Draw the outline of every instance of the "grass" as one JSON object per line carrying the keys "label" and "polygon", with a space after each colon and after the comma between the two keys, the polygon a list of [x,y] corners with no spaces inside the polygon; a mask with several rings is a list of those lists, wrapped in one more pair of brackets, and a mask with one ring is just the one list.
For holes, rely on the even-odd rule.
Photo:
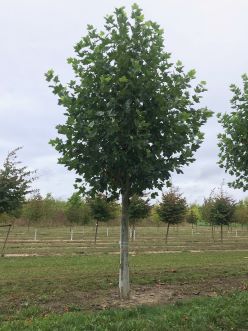
{"label": "grass", "polygon": [[[35,306],[41,308],[41,312],[54,311],[61,311],[68,305],[77,305],[87,307],[87,299],[85,304],[81,301],[87,294],[103,291],[103,295],[112,288],[116,288],[118,280],[118,267],[119,261],[118,256],[103,255],[99,256],[63,256],[56,257],[52,256],[48,257],[4,258],[0,259],[0,294],[1,298],[0,307],[0,321],[15,315],[17,307]],[[138,255],[130,257],[131,285],[153,285],[162,283],[179,285],[203,281],[221,277],[223,282],[227,277],[245,277],[248,273],[246,258],[248,253],[242,252],[221,252],[195,253],[184,252],[172,254]]]}
{"label": "grass", "polygon": [[18,320],[3,322],[0,327],[1,331],[31,330],[56,331],[74,331],[78,330],[91,331],[115,331],[120,330],[131,331],[147,331],[151,330],[162,331],[170,330],[179,331],[184,331],[191,330],[195,331],[226,330],[248,330],[248,292],[233,294],[228,296],[213,298],[205,298],[195,299],[184,303],[179,302],[172,305],[148,307],[143,306],[133,309],[125,309],[111,310],[95,313],[86,313],[80,312],[66,313],[62,315],[55,314],[51,314],[41,317],[33,317],[34,313],[32,310],[30,315],[26,313],[20,316]]}
{"label": "grass", "polygon": [[[117,294],[119,258],[119,227],[109,227],[109,237],[106,236],[106,228],[100,227],[97,245],[93,244],[94,229],[90,227],[74,227],[74,238],[71,242],[69,228],[38,228],[37,241],[33,240],[34,228],[29,231],[23,227],[15,227],[11,234],[6,253],[13,254],[38,254],[38,256],[0,258],[0,330],[151,330],[205,330],[204,326],[209,330],[243,330],[246,325],[243,317],[245,309],[243,305],[247,304],[247,292],[213,299],[205,298],[168,306],[141,307],[136,309],[112,310],[94,313],[99,307],[99,302],[108,302],[107,307],[115,307],[119,304],[111,304],[113,299],[119,302]],[[130,243],[130,276],[132,288],[142,290],[148,287],[154,295],[158,294],[155,289],[162,286],[173,289],[173,302],[181,296],[184,298],[191,297],[200,290],[201,295],[209,295],[204,289],[209,288],[217,295],[222,295],[247,288],[248,236],[246,228],[242,233],[241,229],[225,232],[224,243],[220,242],[218,229],[215,233],[216,239],[213,243],[210,228],[199,226],[197,232],[193,234],[190,225],[178,229],[171,229],[168,245],[164,243],[164,228],[137,228],[136,240]],[[240,313],[240,323],[237,317]]]}

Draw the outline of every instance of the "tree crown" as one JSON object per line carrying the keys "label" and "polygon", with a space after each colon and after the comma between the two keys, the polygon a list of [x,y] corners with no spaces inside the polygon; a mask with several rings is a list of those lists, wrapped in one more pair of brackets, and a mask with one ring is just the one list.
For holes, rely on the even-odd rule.
{"label": "tree crown", "polygon": [[233,110],[230,114],[218,114],[219,121],[222,125],[224,129],[224,132],[218,135],[219,141],[218,145],[220,149],[219,158],[220,156],[219,163],[220,167],[225,169],[225,171],[236,178],[233,182],[229,183],[230,186],[243,189],[244,191],[248,190],[248,118],[248,75],[242,75],[243,83],[243,90],[236,85],[232,84],[230,88],[234,98],[231,99],[231,106]]}
{"label": "tree crown", "polygon": [[58,103],[64,107],[67,119],[65,124],[56,126],[60,136],[50,142],[62,155],[59,162],[76,171],[78,177],[77,182],[80,189],[91,193],[106,192],[116,197],[121,192],[128,191],[130,195],[136,194],[141,195],[145,189],[161,188],[174,171],[181,173],[181,168],[194,160],[193,155],[204,138],[200,128],[212,113],[205,108],[198,107],[202,93],[205,89],[205,81],[194,85],[190,82],[195,78],[195,70],[184,73],[183,64],[179,60],[174,66],[170,59],[170,54],[164,51],[163,31],[156,22],[145,21],[140,8],[135,3],[132,7],[131,19],[129,19],[123,7],[115,9],[114,14],[105,17],[105,31],[98,32],[92,25],[88,25],[88,34],[75,45],[76,57],[67,59],[76,77],[64,86],[52,69],[47,72],[46,78],[58,99]]}

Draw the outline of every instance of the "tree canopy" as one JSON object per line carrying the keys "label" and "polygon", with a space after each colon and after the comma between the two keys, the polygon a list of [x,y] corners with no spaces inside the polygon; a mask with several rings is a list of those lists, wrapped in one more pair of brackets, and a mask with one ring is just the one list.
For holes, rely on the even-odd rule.
{"label": "tree canopy", "polygon": [[148,199],[145,200],[140,197],[136,195],[135,195],[131,197],[129,207],[129,219],[131,224],[135,223],[137,220],[146,218],[149,214],[150,210],[149,201]]}
{"label": "tree canopy", "polygon": [[0,170],[0,213],[6,213],[10,214],[15,215],[20,211],[21,207],[25,200],[26,195],[34,191],[31,188],[31,184],[35,178],[34,176],[35,172],[33,171],[29,171],[26,166],[21,166],[19,161],[17,161],[17,157],[16,153],[20,150],[20,147],[8,153],[7,157],[3,164],[3,166]]}
{"label": "tree canopy", "polygon": [[182,63],[178,61],[174,66],[170,59],[170,54],[164,51],[163,31],[156,22],[145,21],[141,10],[137,5],[133,5],[130,21],[123,7],[115,10],[114,15],[110,15],[105,18],[105,31],[98,32],[92,25],[88,25],[88,34],[75,45],[76,57],[67,59],[74,72],[75,78],[64,86],[52,69],[46,75],[54,94],[57,94],[59,105],[65,107],[66,123],[57,126],[59,137],[50,141],[62,155],[58,161],[79,175],[80,188],[89,191],[84,183],[88,183],[91,193],[107,191],[116,196],[128,187],[130,194],[141,194],[146,189],[161,188],[173,172],[182,172],[181,167],[194,161],[193,154],[199,147],[204,137],[200,129],[210,115],[209,110],[197,106],[205,89],[205,81],[194,85],[190,82],[195,78],[195,71],[184,72]]}
{"label": "tree canopy", "polygon": [[247,192],[248,188],[248,77],[246,74],[242,76],[243,82],[243,89],[233,84],[230,87],[233,97],[231,100],[231,106],[233,110],[229,115],[228,113],[222,114],[218,114],[219,120],[223,127],[224,131],[223,133],[219,134],[219,145],[220,149],[219,158],[220,156],[219,165],[229,174],[236,177],[233,182],[229,183],[229,185],[235,188],[240,188]]}
{"label": "tree canopy", "polygon": [[166,223],[173,224],[177,224],[181,223],[184,219],[186,215],[187,210],[187,206],[186,199],[182,197],[183,196],[179,193],[178,189],[172,188],[167,193],[163,194],[162,198],[162,202],[160,203],[158,208],[157,211],[161,221]]}

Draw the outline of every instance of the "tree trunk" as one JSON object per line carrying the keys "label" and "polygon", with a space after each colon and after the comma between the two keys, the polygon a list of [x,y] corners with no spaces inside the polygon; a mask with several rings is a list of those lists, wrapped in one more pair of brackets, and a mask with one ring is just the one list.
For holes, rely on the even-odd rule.
{"label": "tree trunk", "polygon": [[223,244],[223,225],[221,223],[221,241]]}
{"label": "tree trunk", "polygon": [[168,223],[167,228],[166,234],[165,243],[167,244],[168,239],[169,229],[170,223]]}
{"label": "tree trunk", "polygon": [[98,229],[98,221],[96,221],[95,234],[95,238],[94,243],[96,244],[97,237]]}
{"label": "tree trunk", "polygon": [[215,241],[214,236],[214,225],[212,223],[211,227],[212,233],[212,237],[213,241]]}
{"label": "tree trunk", "polygon": [[119,288],[120,298],[123,299],[128,299],[129,297],[130,291],[129,276],[128,253],[128,243],[129,235],[128,237],[129,231],[129,227],[128,223],[129,219],[128,211],[129,203],[129,195],[128,191],[126,191],[122,193],[122,209],[120,229],[120,258],[119,281]]}

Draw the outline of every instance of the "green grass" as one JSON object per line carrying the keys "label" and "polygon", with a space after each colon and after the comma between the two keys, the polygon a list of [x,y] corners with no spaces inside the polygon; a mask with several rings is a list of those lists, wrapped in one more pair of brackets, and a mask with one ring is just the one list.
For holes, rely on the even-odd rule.
{"label": "green grass", "polygon": [[[0,321],[15,315],[18,307],[22,308],[35,306],[41,308],[41,313],[49,311],[61,311],[68,305],[83,305],[79,298],[85,297],[85,293],[103,292],[104,296],[112,288],[117,288],[119,256],[101,255],[102,256],[62,256],[14,258],[0,258]],[[162,282],[166,284],[191,284],[220,277],[224,281],[229,277],[245,277],[248,273],[246,252],[219,252],[197,253],[181,252],[183,253],[167,254],[139,255],[130,257],[131,285],[154,285]],[[52,307],[56,304],[56,308]]]}
{"label": "green grass", "polygon": [[248,292],[233,294],[228,296],[213,298],[204,298],[196,299],[186,302],[179,302],[173,305],[149,307],[143,306],[132,309],[125,309],[111,310],[95,313],[85,313],[81,312],[67,313],[62,315],[54,314],[37,318],[33,317],[33,313],[19,316],[19,320],[9,321],[3,322],[0,327],[1,331],[31,330],[35,331],[39,330],[44,331],[74,331],[78,330],[93,331],[100,331],[104,330],[115,331],[119,330],[132,331],[167,331],[180,331],[184,331],[191,330],[195,331],[226,330],[248,330]]}

